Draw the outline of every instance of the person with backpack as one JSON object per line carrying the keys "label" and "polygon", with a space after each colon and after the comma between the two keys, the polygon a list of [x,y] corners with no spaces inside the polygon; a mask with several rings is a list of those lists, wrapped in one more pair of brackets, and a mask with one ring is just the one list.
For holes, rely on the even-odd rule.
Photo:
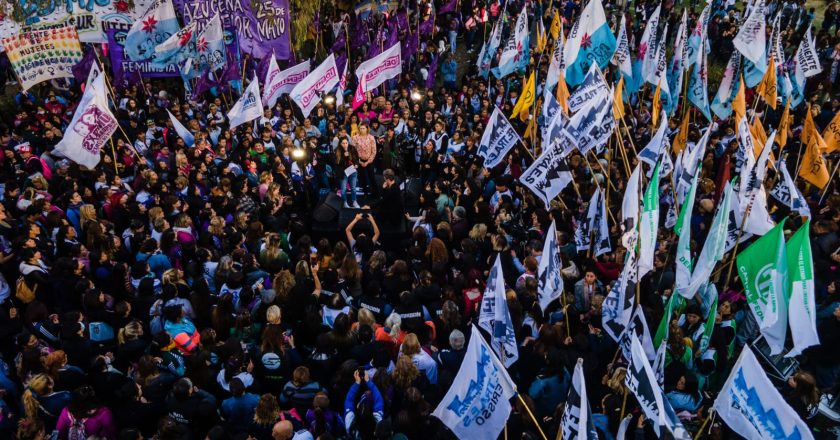
{"label": "person with backpack", "polygon": [[59,440],[85,440],[91,437],[113,440],[117,439],[118,429],[111,412],[107,407],[101,405],[98,401],[94,391],[90,386],[83,386],[72,393],[69,404],[61,411],[56,427]]}
{"label": "person with backpack", "polygon": [[[376,425],[384,419],[384,400],[379,390],[366,371],[361,372],[357,369],[354,373],[354,381],[346,396],[344,406],[344,421],[346,430],[354,439],[362,436],[366,437],[374,431]],[[367,389],[363,390],[362,379]]]}

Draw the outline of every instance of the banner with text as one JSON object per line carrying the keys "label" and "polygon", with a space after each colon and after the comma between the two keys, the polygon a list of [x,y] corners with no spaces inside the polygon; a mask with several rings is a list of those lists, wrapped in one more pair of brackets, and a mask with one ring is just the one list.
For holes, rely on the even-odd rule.
{"label": "banner with text", "polygon": [[5,48],[13,69],[24,91],[41,82],[57,78],[73,78],[72,67],[82,59],[83,55],[76,30],[68,25],[57,29],[35,30],[21,33],[15,36],[2,39],[2,43]]}

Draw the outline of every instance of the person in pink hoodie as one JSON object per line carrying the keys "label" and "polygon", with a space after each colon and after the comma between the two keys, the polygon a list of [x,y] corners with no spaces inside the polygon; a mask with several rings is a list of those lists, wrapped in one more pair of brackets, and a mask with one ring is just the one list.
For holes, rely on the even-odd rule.
{"label": "person in pink hoodie", "polygon": [[63,409],[58,419],[56,427],[59,439],[68,439],[73,434],[83,433],[86,438],[91,436],[111,440],[117,439],[118,430],[110,410],[98,402],[93,389],[89,386],[83,386],[72,393],[71,399],[67,407]]}

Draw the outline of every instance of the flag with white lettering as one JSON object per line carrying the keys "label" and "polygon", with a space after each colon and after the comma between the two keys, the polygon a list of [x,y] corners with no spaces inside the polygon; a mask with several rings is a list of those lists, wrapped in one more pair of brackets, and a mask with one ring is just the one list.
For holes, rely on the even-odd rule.
{"label": "flag with white lettering", "polygon": [[608,92],[607,97],[590,102],[586,105],[570,119],[567,128],[576,142],[577,147],[581,153],[585,156],[592,148],[596,148],[596,153],[601,153],[610,137],[616,125],[616,120],[612,111],[613,107],[612,96]]}
{"label": "flag with white lettering", "polygon": [[637,259],[633,248],[629,248],[625,258],[624,266],[618,279],[603,301],[601,318],[604,331],[616,342],[620,342],[623,335],[630,322],[633,312],[633,307],[638,279]]}
{"label": "flag with white lettering", "polygon": [[781,173],[781,178],[778,179],[776,184],[770,192],[771,196],[794,211],[798,212],[800,216],[804,217],[811,218],[810,209],[804,197],[799,190],[793,180],[787,168],[786,161],[783,159],[776,163],[777,168]]}

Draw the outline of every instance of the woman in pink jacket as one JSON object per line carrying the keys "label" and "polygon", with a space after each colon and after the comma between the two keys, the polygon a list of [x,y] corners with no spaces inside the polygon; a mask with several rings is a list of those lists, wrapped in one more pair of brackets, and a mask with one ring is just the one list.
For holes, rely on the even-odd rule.
{"label": "woman in pink jacket", "polygon": [[66,439],[95,437],[113,440],[117,438],[118,430],[110,410],[98,402],[93,389],[89,386],[83,386],[72,393],[70,403],[62,410],[57,423],[58,439]]}

